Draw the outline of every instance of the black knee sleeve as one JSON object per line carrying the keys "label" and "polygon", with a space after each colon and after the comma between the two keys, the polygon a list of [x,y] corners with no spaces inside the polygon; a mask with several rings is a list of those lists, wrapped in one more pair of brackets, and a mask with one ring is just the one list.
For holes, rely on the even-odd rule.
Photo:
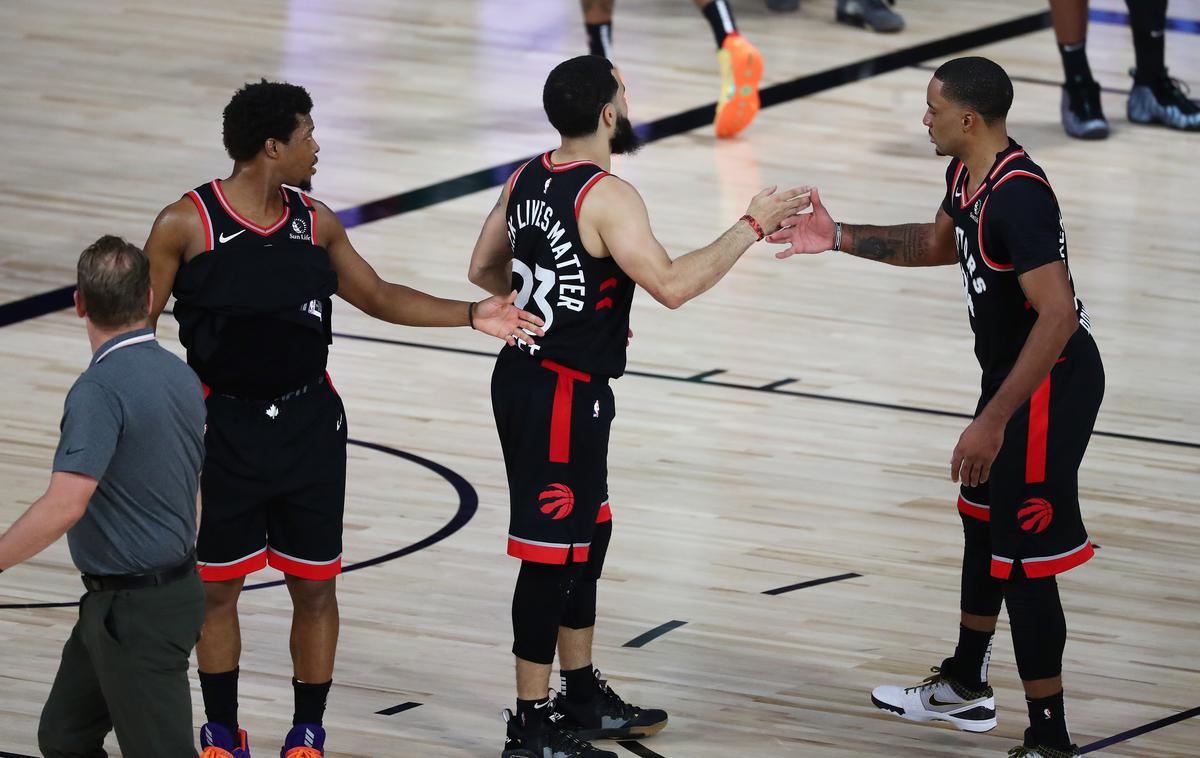
{"label": "black knee sleeve", "polygon": [[513,654],[532,663],[553,664],[559,628],[567,600],[580,574],[583,564],[542,564],[523,560],[517,580],[513,598],[512,615],[514,637]]}
{"label": "black knee sleeve", "polygon": [[990,532],[988,523],[972,517],[960,514],[963,522],[964,534],[964,553],[962,565],[960,608],[965,613],[983,616],[995,616],[999,614],[1003,600],[1003,581],[991,577],[991,553]]}
{"label": "black knee sleeve", "polygon": [[1066,638],[1066,625],[1055,576],[1031,579],[1022,574],[1003,583],[1004,598],[1007,605],[1018,670],[1022,680],[1035,680],[1055,677],[1061,675],[1062,659]]}
{"label": "black knee sleeve", "polygon": [[601,575],[612,531],[612,522],[608,521],[597,525],[589,551],[589,560],[583,567],[580,575],[567,599],[562,618],[562,626],[573,629],[586,629],[594,626],[596,617],[596,602],[597,582]]}

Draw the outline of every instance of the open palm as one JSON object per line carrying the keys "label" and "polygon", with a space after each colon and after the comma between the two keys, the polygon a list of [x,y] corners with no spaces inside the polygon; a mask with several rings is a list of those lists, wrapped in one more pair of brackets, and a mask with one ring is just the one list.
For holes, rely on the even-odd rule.
{"label": "open palm", "polygon": [[811,188],[810,193],[812,213],[788,216],[782,222],[780,229],[766,237],[767,241],[778,244],[788,244],[787,248],[775,254],[777,258],[784,259],[798,253],[810,254],[823,252],[832,248],[834,239],[835,223],[821,202],[817,188]]}

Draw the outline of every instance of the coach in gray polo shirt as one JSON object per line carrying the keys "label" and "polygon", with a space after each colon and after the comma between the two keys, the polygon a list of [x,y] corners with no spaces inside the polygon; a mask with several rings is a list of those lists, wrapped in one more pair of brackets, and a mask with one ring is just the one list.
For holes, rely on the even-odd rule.
{"label": "coach in gray polo shirt", "polygon": [[61,665],[43,712],[38,737],[45,758],[91,758],[105,755],[101,743],[114,728],[124,758],[195,758],[188,670],[190,653],[200,635],[205,599],[194,561],[199,477],[202,462],[205,409],[199,380],[183,362],[157,344],[146,320],[151,299],[147,259],[141,250],[119,238],[106,235],[85,250],[79,259],[76,311],[84,320],[95,357],[67,395],[49,488],[0,539],[0,569],[7,569],[36,554],[67,532],[70,552],[88,590],[81,600],[79,619],[64,649]]}

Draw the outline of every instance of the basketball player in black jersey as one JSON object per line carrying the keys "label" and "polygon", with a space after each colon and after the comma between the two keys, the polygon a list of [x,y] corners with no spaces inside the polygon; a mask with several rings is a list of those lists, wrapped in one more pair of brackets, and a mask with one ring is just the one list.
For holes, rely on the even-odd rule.
{"label": "basketball player in black jersey", "polygon": [[301,86],[263,81],[238,90],[224,111],[224,144],[235,165],[230,177],[203,184],[160,212],[146,244],[155,296],[150,318],[155,325],[173,290],[180,337],[191,365],[205,386],[208,409],[205,462],[201,484],[204,507],[196,553],[207,596],[207,615],[196,653],[208,722],[200,731],[204,758],[248,758],[250,749],[237,717],[237,681],[241,644],[236,604],[246,575],[269,564],[284,572],[294,608],[291,635],[295,697],[294,725],[280,754],[286,758],[310,758],[323,754],[322,718],[331,681],[339,625],[334,578],[340,573],[347,430],[343,407],[325,370],[331,336],[331,298],[335,293],[374,318],[412,326],[467,326],[512,342],[540,333],[539,320],[513,306],[514,292],[473,303],[442,299],[382,280],[352,246],[339,219],[327,206],[292,187],[308,187],[318,161],[310,96]]}
{"label": "basketball player in black jersey", "polygon": [[[750,246],[808,203],[802,188],[779,193],[770,188],[753,197],[747,213],[710,245],[672,260],[654,236],[643,201],[634,187],[609,173],[612,154],[633,151],[638,143],[629,121],[625,89],[614,67],[601,56],[584,56],[564,62],[549,73],[542,100],[550,122],[561,134],[561,146],[524,164],[510,178],[486,220],[472,257],[469,279],[493,294],[519,290],[518,305],[540,314],[545,330],[537,344],[502,348],[492,377],[492,402],[508,475],[511,513],[507,552],[521,561],[512,607],[517,675],[517,714],[509,713],[504,758],[602,758],[616,755],[590,746],[589,739],[647,737],[666,726],[667,713],[627,705],[592,666],[592,640],[596,611],[596,588],[612,530],[607,481],[607,439],[616,408],[608,381],[624,373],[630,307],[637,284],[668,308],[677,308],[716,284]],[[551,702],[548,685],[556,647],[561,664],[562,697]]]}
{"label": "basketball player in black jersey", "polygon": [[953,156],[946,175],[947,189],[934,223],[879,227],[836,224],[812,191],[813,213],[787,220],[770,241],[790,244],[778,257],[836,249],[858,257],[903,266],[960,265],[977,358],[982,369],[982,391],[974,419],[961,436],[951,458],[951,478],[962,483],[958,505],[964,528],[960,638],[955,652],[922,683],[912,687],[878,686],[871,697],[876,706],[914,721],[946,721],[968,731],[988,731],[996,726],[995,701],[986,676],[991,643],[1001,605],[1007,603],[1018,669],[1024,685],[1031,722],[1023,744],[1008,755],[1053,758],[1080,754],[1069,738],[1064,716],[1061,670],[1066,628],[1055,576],[1087,561],[1094,554],[1079,509],[1077,475],[1103,395],[1104,373],[1085,309],[1075,293],[1068,265],[1065,233],[1056,199],[1043,171],[1007,133],[1006,116],[1012,101],[1012,84],[1003,69],[988,59],[974,57],[951,60],[939,68],[928,86],[925,124],[939,155]]}

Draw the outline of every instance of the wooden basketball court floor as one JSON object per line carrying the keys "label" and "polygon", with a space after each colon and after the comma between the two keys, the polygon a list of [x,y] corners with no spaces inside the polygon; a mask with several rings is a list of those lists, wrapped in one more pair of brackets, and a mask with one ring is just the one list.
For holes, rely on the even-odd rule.
{"label": "wooden basketball court floor", "polygon": [[[671,711],[665,733],[617,752],[671,758],[810,756],[997,756],[1019,742],[1026,716],[1004,620],[992,664],[1001,726],[985,736],[902,722],[872,708],[868,694],[877,683],[916,683],[954,647],[961,538],[947,458],[975,402],[978,381],[957,269],[906,271],[830,254],[778,262],[758,244],[716,289],[673,313],[638,295],[629,375],[618,381],[610,467],[616,531],[601,589],[596,663],[629,700]],[[1041,0],[901,2],[909,29],[887,38],[833,24],[833,0],[806,0],[798,15],[772,16],[755,0],[734,4],[744,33],[764,52],[767,85],[799,80],[738,139],[718,144],[707,126],[660,138],[614,168],[644,193],[656,231],[673,255],[705,244],[741,214],[750,196],[765,184],[815,183],[836,218],[884,223],[931,219],[942,194],[944,161],[933,156],[921,123],[928,67],[966,51],[994,57],[1017,79],[1011,130],[1048,172],[1064,209],[1074,274],[1107,366],[1108,392],[1081,476],[1081,495],[1097,558],[1060,579],[1070,628],[1064,668],[1073,737],[1112,756],[1200,755],[1200,719],[1187,719],[1200,705],[1197,475],[1200,471],[1200,297],[1200,261],[1195,232],[1200,136],[1128,125],[1123,108],[1133,56],[1127,27],[1093,22],[1088,46],[1114,132],[1106,143],[1071,141],[1058,126],[1060,65],[1049,29],[1027,31],[992,41],[971,33],[1046,10]],[[350,238],[385,277],[444,295],[479,297],[465,277],[469,252],[500,179],[449,181],[554,146],[539,103],[546,71],[585,47],[578,9],[571,0],[400,2],[24,2],[0,3],[0,140],[5,152],[0,178],[0,385],[0,524],[7,525],[45,488],[64,394],[90,357],[82,325],[61,307],[79,250],[103,232],[143,242],[157,209],[229,167],[220,145],[220,111],[237,85],[262,76],[302,83],[313,93],[321,159],[315,194],[339,210],[398,195]],[[507,491],[487,393],[494,342],[469,331],[393,328],[338,303],[330,371],[348,406],[351,439],[345,542],[347,564],[387,557],[339,580],[343,632],[327,720],[331,756],[496,756],[504,733],[497,713],[512,701],[509,602],[517,562],[504,556]],[[0,581],[0,755],[35,755],[37,718],[77,610],[67,605],[82,593],[63,542]],[[621,1],[614,38],[637,123],[653,122],[714,101],[717,84],[708,28],[683,0]],[[243,595],[242,719],[259,754],[272,754],[291,720],[287,593],[272,586]],[[1200,86],[1199,2],[1175,0],[1169,16],[1193,23],[1167,33],[1167,59],[1174,75]],[[845,79],[805,76],[902,51],[891,70],[854,65]],[[173,319],[163,318],[159,338],[178,351]],[[1123,3],[1104,0],[1094,10],[1122,13]]]}

